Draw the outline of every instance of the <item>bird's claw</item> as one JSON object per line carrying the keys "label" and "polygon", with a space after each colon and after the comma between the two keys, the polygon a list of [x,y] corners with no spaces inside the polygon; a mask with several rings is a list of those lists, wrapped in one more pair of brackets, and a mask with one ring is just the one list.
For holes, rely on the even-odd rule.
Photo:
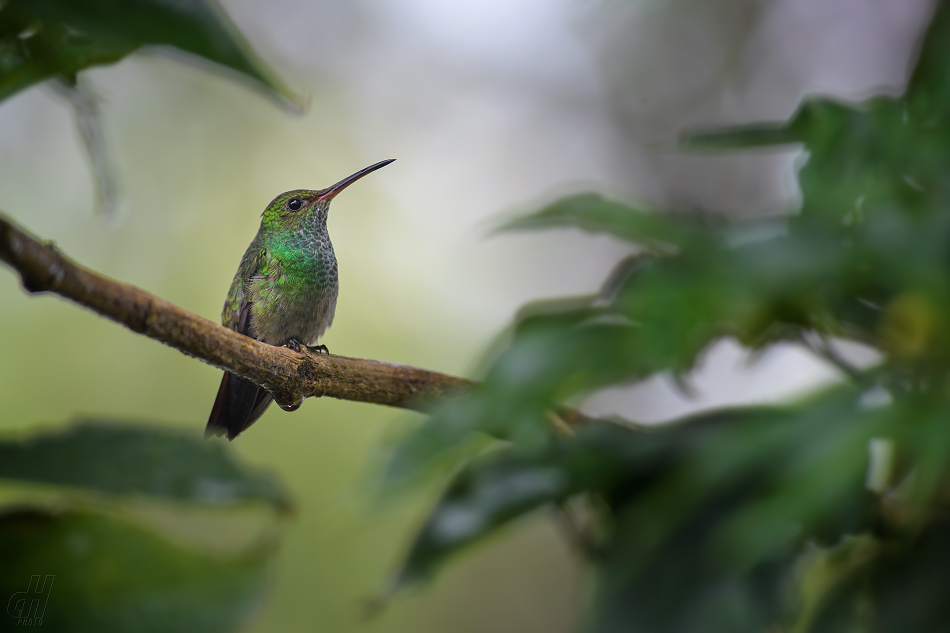
{"label": "bird's claw", "polygon": [[309,350],[318,354],[326,353],[329,357],[330,353],[326,345],[322,345],[312,346],[314,347],[308,347]]}
{"label": "bird's claw", "polygon": [[284,346],[294,351],[298,352],[302,352],[306,347],[297,340],[295,339],[289,339]]}

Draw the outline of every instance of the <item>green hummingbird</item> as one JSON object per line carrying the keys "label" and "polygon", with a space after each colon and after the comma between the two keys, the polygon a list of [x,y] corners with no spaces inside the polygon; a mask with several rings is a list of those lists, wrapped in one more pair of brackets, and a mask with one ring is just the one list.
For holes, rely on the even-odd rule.
{"label": "green hummingbird", "polygon": [[[266,343],[286,346],[299,352],[304,346],[330,354],[325,345],[317,345],[318,340],[333,321],[338,294],[338,276],[337,263],[327,229],[328,210],[331,200],[352,183],[396,160],[388,159],[369,166],[325,189],[288,191],[277,196],[266,208],[257,234],[245,253],[230,288],[222,313],[222,325]],[[264,388],[225,371],[206,428],[206,436],[227,434],[230,441],[260,418],[273,398]]]}

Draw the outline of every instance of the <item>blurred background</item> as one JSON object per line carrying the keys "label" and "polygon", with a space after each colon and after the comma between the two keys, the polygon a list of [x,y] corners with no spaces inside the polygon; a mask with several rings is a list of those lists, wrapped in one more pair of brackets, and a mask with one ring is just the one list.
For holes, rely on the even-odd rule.
{"label": "blurred background", "polygon": [[[49,88],[34,88],[0,104],[0,209],[83,264],[217,321],[230,280],[269,200],[287,189],[324,187],[379,159],[399,160],[350,189],[334,203],[328,225],[339,261],[341,292],[335,323],[323,340],[333,353],[404,363],[476,378],[481,353],[527,300],[594,292],[628,245],[571,231],[491,237],[499,220],[571,192],[594,189],[637,198],[656,206],[746,215],[795,213],[795,170],[808,158],[795,148],[723,157],[684,154],[675,148],[683,131],[789,117],[805,94],[831,94],[847,100],[900,91],[933,3],[928,0],[740,0],[715,4],[702,1],[381,0],[375,2],[222,0],[222,5],[256,50],[297,91],[310,96],[307,112],[295,116],[207,66],[180,64],[157,52],[140,52],[116,65],[88,71],[83,78],[101,101],[103,129],[120,188],[120,220],[108,226],[95,218],[92,180],[69,106]],[[430,584],[400,598],[369,623],[361,620],[362,604],[382,589],[438,488],[433,486],[380,505],[371,487],[389,440],[417,423],[415,414],[330,399],[309,401],[294,415],[273,408],[232,446],[249,461],[281,473],[298,501],[298,515],[285,524],[270,598],[252,631],[568,631],[584,596],[583,569],[548,515],[540,515],[447,568]],[[0,428],[9,432],[48,427],[85,413],[202,429],[221,373],[54,297],[27,297],[12,272],[0,270],[0,388],[6,408]],[[694,378],[695,396],[686,398],[665,378],[598,393],[583,404],[584,410],[653,423],[705,406],[784,399],[836,379],[835,370],[791,346],[779,346],[755,360],[727,341],[708,354]],[[850,349],[856,361],[868,360],[868,351]]]}

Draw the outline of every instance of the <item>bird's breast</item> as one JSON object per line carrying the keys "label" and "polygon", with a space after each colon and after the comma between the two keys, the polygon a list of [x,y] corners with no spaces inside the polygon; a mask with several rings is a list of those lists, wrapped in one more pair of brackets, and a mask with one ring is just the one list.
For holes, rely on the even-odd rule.
{"label": "bird's breast", "polygon": [[314,346],[332,322],[338,294],[337,265],[331,251],[329,257],[318,253],[304,257],[284,258],[266,274],[254,279],[250,286],[251,312],[251,328],[255,337],[267,343],[278,345],[292,339]]}

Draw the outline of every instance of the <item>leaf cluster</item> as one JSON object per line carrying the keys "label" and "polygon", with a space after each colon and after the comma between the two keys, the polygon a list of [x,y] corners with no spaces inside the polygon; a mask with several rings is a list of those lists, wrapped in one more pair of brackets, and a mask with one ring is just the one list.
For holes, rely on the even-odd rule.
{"label": "leaf cluster", "polygon": [[[801,171],[802,209],[786,219],[737,223],[697,213],[654,210],[593,194],[572,196],[506,225],[508,231],[570,227],[629,240],[638,254],[620,263],[598,294],[526,307],[513,326],[510,344],[490,366],[483,385],[466,399],[444,406],[398,445],[388,473],[393,481],[417,474],[440,460],[464,464],[422,527],[401,571],[402,583],[424,578],[443,560],[518,518],[546,506],[568,506],[577,498],[587,499],[593,521],[591,562],[599,585],[585,621],[592,631],[941,630],[950,625],[950,609],[942,594],[950,579],[945,562],[950,453],[950,307],[950,74],[950,2],[940,2],[904,96],[849,104],[812,99],[785,125],[700,134],[686,142],[696,152],[782,144],[803,145],[809,159]],[[846,381],[791,406],[712,411],[648,430],[620,421],[601,421],[566,435],[556,432],[556,404],[582,398],[598,389],[667,373],[685,382],[699,357],[726,336],[755,351],[780,342],[803,344],[842,369]],[[835,352],[834,340],[853,340],[878,350],[880,360],[870,367],[852,367]],[[501,440],[471,459],[472,438],[487,435]]]}

